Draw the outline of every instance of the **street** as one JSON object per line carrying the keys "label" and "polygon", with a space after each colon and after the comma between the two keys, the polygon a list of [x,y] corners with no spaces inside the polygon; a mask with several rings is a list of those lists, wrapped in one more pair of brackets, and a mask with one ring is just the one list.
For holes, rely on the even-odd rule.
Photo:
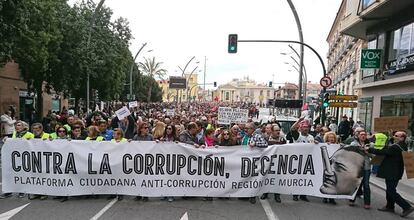
{"label": "street", "polygon": [[[371,184],[372,210],[366,210],[362,208],[362,200],[358,198],[356,207],[349,207],[347,200],[337,200],[338,205],[323,204],[320,198],[313,197],[309,197],[310,202],[293,201],[291,196],[287,195],[281,195],[282,203],[280,204],[276,203],[271,195],[270,199],[262,201],[258,199],[256,204],[251,204],[247,201],[235,199],[225,200],[216,198],[212,201],[204,201],[200,198],[185,200],[180,198],[173,202],[161,201],[161,198],[152,198],[147,202],[133,200],[133,197],[127,196],[121,201],[102,196],[98,199],[89,199],[71,198],[67,201],[62,203],[49,197],[47,200],[28,200],[27,197],[23,198],[17,198],[16,195],[10,198],[0,200],[0,219],[19,219],[23,220],[30,219],[103,219],[138,219],[175,220],[186,219],[184,215],[187,214],[189,220],[198,219],[202,220],[213,219],[219,220],[230,219],[255,219],[259,220],[290,219],[369,219],[387,220],[392,219],[399,219],[399,215],[388,213],[380,212],[375,209],[383,206],[385,202],[385,192]],[[414,219],[411,215],[408,219]],[[396,208],[399,214],[400,209]]]}

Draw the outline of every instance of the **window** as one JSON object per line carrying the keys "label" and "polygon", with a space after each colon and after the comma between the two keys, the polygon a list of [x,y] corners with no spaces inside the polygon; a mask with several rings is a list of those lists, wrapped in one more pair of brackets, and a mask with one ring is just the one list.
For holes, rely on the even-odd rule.
{"label": "window", "polygon": [[407,95],[403,95],[387,96],[381,97],[381,110],[380,115],[381,117],[392,116],[408,116],[409,120],[409,124],[408,133],[409,136],[413,135],[414,131],[413,116],[414,118],[414,94],[405,94]]}
{"label": "window", "polygon": [[267,97],[270,97],[270,90],[267,90]]}
{"label": "window", "polygon": [[362,2],[362,9],[365,10],[366,9],[376,1],[377,0],[361,0]]}
{"label": "window", "polygon": [[390,37],[390,41],[389,52],[388,61],[395,60],[399,57],[402,56],[406,56],[414,53],[414,30],[413,32],[414,26],[413,28],[414,23],[410,23],[412,24],[407,25],[392,32]]}
{"label": "window", "polygon": [[365,125],[365,129],[369,132],[371,131],[371,122],[372,116],[373,102],[373,98],[371,97],[367,98],[360,98],[360,99],[358,103],[359,111],[358,109],[359,114],[359,118],[363,123]]}
{"label": "window", "polygon": [[352,0],[347,0],[346,5],[345,17],[351,14],[352,6]]}
{"label": "window", "polygon": [[230,96],[229,92],[226,92],[225,95],[225,100],[228,101],[230,100]]}

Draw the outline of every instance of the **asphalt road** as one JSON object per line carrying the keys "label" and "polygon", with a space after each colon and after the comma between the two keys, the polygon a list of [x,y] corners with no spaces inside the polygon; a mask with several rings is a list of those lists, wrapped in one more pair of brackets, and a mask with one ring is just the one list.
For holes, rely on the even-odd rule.
{"label": "asphalt road", "polygon": [[[121,202],[114,199],[109,199],[103,196],[97,199],[91,199],[71,198],[67,201],[63,203],[51,198],[44,201],[13,197],[0,200],[0,219],[19,219],[23,220],[42,219],[103,219],[135,219],[174,220],[187,219],[191,220],[195,219],[206,220],[212,219],[216,220],[235,219],[257,220],[292,219],[333,219],[337,220],[362,219],[373,219],[378,220],[401,219],[398,215],[380,212],[375,209],[382,206],[385,202],[384,191],[371,185],[372,199],[372,210],[366,210],[362,208],[362,200],[358,199],[356,207],[349,207],[347,200],[337,200],[338,205],[323,204],[320,198],[310,197],[311,202],[293,201],[290,195],[281,195],[282,203],[278,204],[272,199],[261,201],[258,199],[256,204],[251,204],[247,201],[244,201],[233,198],[229,200],[221,200],[216,198],[212,201],[204,201],[200,198],[196,198],[188,200],[184,200],[180,198],[173,202],[161,201],[160,198],[150,198],[149,202],[138,201],[134,201],[132,197],[126,197]],[[413,215],[407,219],[414,219]],[[400,212],[399,207],[396,211]]]}

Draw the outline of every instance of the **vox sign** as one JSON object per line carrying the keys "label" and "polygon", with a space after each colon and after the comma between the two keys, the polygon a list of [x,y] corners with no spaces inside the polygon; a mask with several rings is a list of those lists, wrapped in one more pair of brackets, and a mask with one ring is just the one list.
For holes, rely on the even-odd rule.
{"label": "vox sign", "polygon": [[362,49],[361,54],[361,69],[379,69],[380,67],[382,50],[380,49]]}

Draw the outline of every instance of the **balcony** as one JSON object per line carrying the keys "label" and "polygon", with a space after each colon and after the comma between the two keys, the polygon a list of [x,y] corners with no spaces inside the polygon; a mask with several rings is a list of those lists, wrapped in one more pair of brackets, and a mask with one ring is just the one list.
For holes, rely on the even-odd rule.
{"label": "balcony", "polygon": [[377,0],[372,4],[365,8],[362,8],[362,4],[364,0],[354,0],[355,4],[353,6],[354,8],[352,14],[343,20],[343,27],[340,32],[347,35],[353,36],[357,38],[367,40],[367,36],[370,34],[369,31],[371,28],[392,19],[397,16],[403,14],[412,15],[412,11],[414,10],[414,0]]}

